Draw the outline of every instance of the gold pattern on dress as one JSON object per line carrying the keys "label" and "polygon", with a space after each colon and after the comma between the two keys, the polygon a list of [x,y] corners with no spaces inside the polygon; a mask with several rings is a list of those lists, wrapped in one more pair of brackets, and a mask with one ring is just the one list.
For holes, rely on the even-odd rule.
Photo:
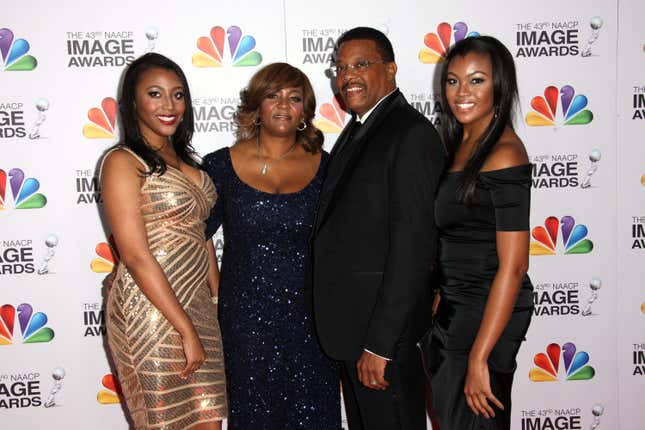
{"label": "gold pattern on dress", "polygon": [[204,235],[206,219],[216,199],[216,190],[205,172],[201,172],[201,184],[197,184],[179,170],[169,167],[163,175],[147,176],[141,189],[141,209],[151,252],[163,269],[179,301],[192,321],[206,352],[206,360],[199,370],[185,379],[178,377],[185,364],[181,337],[138,287],[124,265],[120,262],[115,279],[108,296],[106,309],[108,340],[128,409],[136,429],[182,429],[201,422],[217,421],[227,417],[227,405],[221,336],[215,308],[210,299],[210,290],[207,283],[208,257]]}

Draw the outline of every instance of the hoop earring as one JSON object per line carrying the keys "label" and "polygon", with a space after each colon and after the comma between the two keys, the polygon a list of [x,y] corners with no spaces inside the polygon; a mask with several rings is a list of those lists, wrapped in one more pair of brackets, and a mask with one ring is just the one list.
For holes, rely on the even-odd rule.
{"label": "hoop earring", "polygon": [[259,127],[261,124],[261,119],[258,117],[257,116],[255,120],[254,120],[253,124],[255,127]]}
{"label": "hoop earring", "polygon": [[301,123],[297,129],[299,131],[303,131],[307,128],[307,124],[304,119],[300,121],[302,122]]}

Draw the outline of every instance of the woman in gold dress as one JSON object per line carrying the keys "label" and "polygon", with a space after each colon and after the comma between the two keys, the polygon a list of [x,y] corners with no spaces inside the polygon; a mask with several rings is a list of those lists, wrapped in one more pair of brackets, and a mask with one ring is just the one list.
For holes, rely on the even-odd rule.
{"label": "woman in gold dress", "polygon": [[121,257],[114,282],[107,299],[106,312],[109,344],[130,415],[137,429],[172,429],[219,430],[227,412],[227,405],[221,339],[215,306],[211,300],[217,293],[215,252],[211,241],[204,238],[205,221],[216,199],[215,187],[194,157],[190,143],[193,131],[193,119],[190,94],[185,76],[179,66],[165,57],[151,52],[134,61],[125,73],[119,103],[123,127],[123,142],[108,152],[103,161],[101,180],[105,214]]}

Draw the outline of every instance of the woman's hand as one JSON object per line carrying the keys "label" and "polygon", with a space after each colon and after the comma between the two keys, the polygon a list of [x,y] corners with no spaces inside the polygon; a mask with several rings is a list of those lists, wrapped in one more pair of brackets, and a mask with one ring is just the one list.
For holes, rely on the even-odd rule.
{"label": "woman's hand", "polygon": [[186,366],[180,373],[180,377],[184,379],[188,378],[193,373],[197,371],[205,361],[205,351],[196,332],[193,331],[186,336],[182,336],[182,340],[183,348],[186,360]]}
{"label": "woman's hand", "polygon": [[493,394],[490,387],[490,377],[487,362],[480,360],[469,360],[468,369],[464,389],[467,403],[473,412],[477,417],[480,413],[487,418],[491,418],[495,416],[494,411],[488,401],[490,401],[500,409],[504,411],[504,406]]}
{"label": "woman's hand", "polygon": [[114,270],[108,274],[104,279],[101,284],[106,288],[106,291],[110,291],[113,285],[114,281],[116,277],[116,270]]}

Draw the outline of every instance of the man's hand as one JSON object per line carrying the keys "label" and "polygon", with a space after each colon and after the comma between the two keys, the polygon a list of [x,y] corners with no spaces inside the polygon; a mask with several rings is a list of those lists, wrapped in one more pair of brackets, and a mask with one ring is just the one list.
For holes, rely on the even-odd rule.
{"label": "man's hand", "polygon": [[357,363],[358,379],[367,388],[378,390],[386,390],[389,384],[384,377],[385,368],[387,364],[387,360],[366,351],[364,351]]}

